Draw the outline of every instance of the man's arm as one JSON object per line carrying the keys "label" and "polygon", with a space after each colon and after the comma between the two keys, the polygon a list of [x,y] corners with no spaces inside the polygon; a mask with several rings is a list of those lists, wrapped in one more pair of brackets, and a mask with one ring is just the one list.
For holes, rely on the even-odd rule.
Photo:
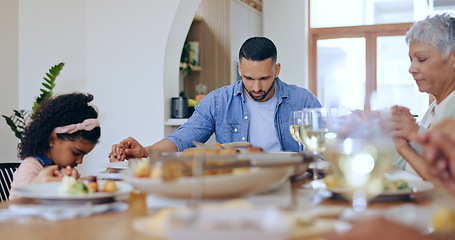
{"label": "man's arm", "polygon": [[111,162],[122,161],[126,159],[135,158],[140,158],[147,157],[154,152],[156,153],[169,152],[177,152],[176,146],[170,140],[164,139],[150,146],[144,147],[135,139],[131,137],[127,137],[129,138],[122,140],[119,144],[115,144],[112,146],[112,150],[109,156]]}
{"label": "man's arm", "polygon": [[176,152],[178,151],[176,145],[175,147],[174,143],[167,139],[163,139],[150,146],[146,146],[145,148],[146,152],[150,153],[153,152]]}

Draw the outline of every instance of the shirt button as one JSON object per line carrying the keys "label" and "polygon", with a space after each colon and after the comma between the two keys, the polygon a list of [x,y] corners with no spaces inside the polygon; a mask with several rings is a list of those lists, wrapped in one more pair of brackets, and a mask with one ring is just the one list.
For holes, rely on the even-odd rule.
{"label": "shirt button", "polygon": [[245,140],[245,137],[242,137],[242,140]]}
{"label": "shirt button", "polygon": [[237,132],[239,130],[236,128],[235,127],[234,132]]}
{"label": "shirt button", "polygon": [[244,116],[244,119],[248,119],[248,116]]}

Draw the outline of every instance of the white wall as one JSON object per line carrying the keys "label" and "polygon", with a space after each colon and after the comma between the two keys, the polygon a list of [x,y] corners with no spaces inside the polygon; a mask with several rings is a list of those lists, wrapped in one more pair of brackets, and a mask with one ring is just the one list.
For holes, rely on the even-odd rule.
{"label": "white wall", "polygon": [[[107,162],[111,145],[129,136],[133,136],[146,145],[154,143],[164,137],[164,96],[164,90],[168,84],[178,84],[178,63],[183,42],[200,0],[187,0],[183,3],[179,0],[155,1],[145,0],[91,0],[87,1],[75,0],[21,0],[17,7],[12,0],[1,0],[0,11],[3,21],[3,11],[10,13],[20,23],[16,28],[14,24],[0,25],[3,34],[11,26],[12,39],[0,39],[0,47],[11,49],[8,53],[11,57],[0,55],[1,63],[19,58],[16,68],[12,67],[9,76],[13,90],[19,85],[19,91],[11,91],[12,98],[19,98],[19,108],[29,109],[39,92],[43,76],[50,66],[62,61],[66,63],[61,75],[56,82],[55,94],[77,91],[90,92],[96,97],[93,103],[99,110],[103,134],[98,145],[85,159],[79,169],[82,175],[92,174],[105,169],[101,166]],[[164,81],[165,57],[176,65],[175,69],[170,69],[177,78]],[[0,106],[6,110],[18,108],[16,99]],[[16,152],[15,144],[11,145],[5,148],[15,156]],[[176,16],[177,12],[183,12],[182,8],[187,10],[189,17]],[[183,29],[184,34],[170,34],[174,29]],[[166,51],[169,48],[174,50],[168,58]],[[172,45],[168,46],[168,38],[171,38]],[[8,139],[2,134],[1,141]],[[0,129],[3,133],[6,123]],[[17,31],[20,37],[17,41]],[[188,18],[188,22],[181,21]],[[2,95],[3,100],[7,95]]]}
{"label": "white wall", "polygon": [[239,59],[238,57],[241,46],[248,38],[258,36],[263,36],[263,17],[260,13],[241,3],[236,0],[232,0],[231,3],[231,70],[232,68],[231,82],[237,81],[237,72],[238,74],[237,65]]}
{"label": "white wall", "polygon": [[[9,116],[13,114],[13,109],[18,109],[18,25],[18,0],[0,0],[0,73],[1,85],[2,85],[0,93],[0,115],[5,115]],[[1,155],[0,162],[17,161],[17,148],[18,140],[2,118],[0,120],[0,151]]]}
{"label": "white wall", "polygon": [[272,40],[277,47],[278,55],[278,60],[281,64],[281,70],[280,77],[283,81],[305,87],[308,87],[307,54],[308,50],[307,31],[306,1],[302,0],[263,0],[264,35]]}

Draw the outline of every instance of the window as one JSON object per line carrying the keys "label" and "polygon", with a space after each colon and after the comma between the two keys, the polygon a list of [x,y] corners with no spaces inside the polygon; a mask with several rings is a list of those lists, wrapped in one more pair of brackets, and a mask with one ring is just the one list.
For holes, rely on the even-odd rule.
{"label": "window", "polygon": [[320,99],[324,106],[331,107],[335,106],[353,109],[379,109],[391,106],[396,104],[410,108],[412,114],[418,114],[421,118],[428,107],[429,101],[428,94],[419,92],[414,80],[408,71],[410,65],[407,46],[404,39],[407,30],[412,26],[412,22],[425,18],[430,13],[455,12],[455,1],[436,0],[309,0],[309,89]]}

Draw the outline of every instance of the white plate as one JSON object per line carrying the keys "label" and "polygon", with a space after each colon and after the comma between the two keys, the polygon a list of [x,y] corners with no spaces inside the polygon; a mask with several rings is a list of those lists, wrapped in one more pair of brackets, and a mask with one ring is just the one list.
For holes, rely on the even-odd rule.
{"label": "white plate", "polygon": [[99,172],[101,173],[97,173],[93,175],[95,176],[99,179],[117,180],[121,180],[122,178],[122,174],[120,173],[115,173]]}
{"label": "white plate", "polygon": [[[412,179],[414,180],[406,180],[411,190],[405,191],[401,190],[397,191],[392,191],[388,190],[384,191],[378,195],[375,199],[376,200],[396,200],[394,199],[400,200],[398,199],[408,198],[413,194],[423,193],[431,190],[434,188],[434,184],[430,182],[422,180],[416,180]],[[332,192],[333,193],[341,195],[344,193],[348,192],[349,190],[345,188],[325,188],[328,190]],[[325,186],[322,179],[318,180],[315,181],[321,181],[324,186]]]}
{"label": "white plate", "polygon": [[119,170],[128,169],[129,165],[129,162],[127,161],[121,161],[119,162],[111,162],[104,164],[104,167],[112,169],[117,169]]}
{"label": "white plate", "polygon": [[[72,194],[65,194],[59,193],[59,188],[62,183],[60,182],[51,182],[47,183],[35,184],[28,185],[15,189],[15,193],[24,197],[35,199],[67,201],[81,201],[111,198],[124,194],[128,193],[133,190],[130,184],[123,182],[116,182],[117,187],[117,191],[113,192],[97,192],[89,194],[74,195]],[[105,181],[99,179],[98,183],[99,189],[103,188]]]}
{"label": "white plate", "polygon": [[[267,192],[277,188],[287,181],[289,177],[294,173],[294,167],[290,166],[283,166],[279,167],[259,168],[251,168],[250,172],[242,174],[228,174],[208,176],[203,176],[204,198],[219,199],[236,197]],[[196,180],[194,177],[183,177],[171,182],[164,183],[161,179],[143,178],[135,177],[130,170],[124,172],[123,180],[130,183],[141,192],[150,193],[166,197],[177,198],[190,198],[192,194],[192,190]]]}

